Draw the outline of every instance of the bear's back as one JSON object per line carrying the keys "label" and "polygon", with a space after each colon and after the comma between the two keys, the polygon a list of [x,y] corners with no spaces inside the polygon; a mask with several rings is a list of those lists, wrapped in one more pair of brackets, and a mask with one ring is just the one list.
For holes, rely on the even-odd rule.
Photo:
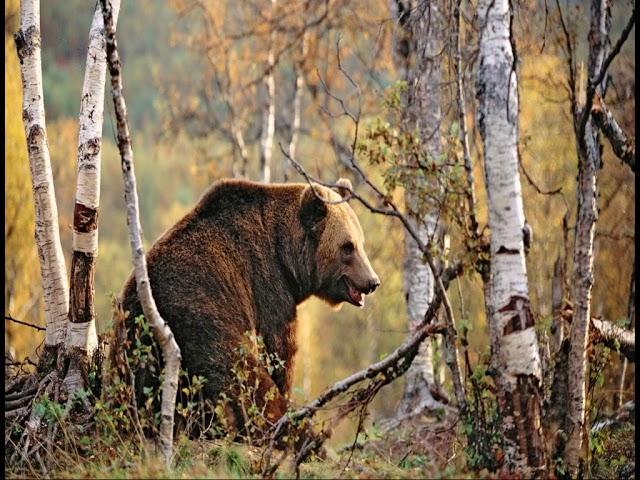
{"label": "bear's back", "polygon": [[[207,388],[212,395],[218,394],[228,372],[220,370],[221,365],[232,366],[232,351],[246,331],[256,330],[258,318],[264,318],[266,314],[258,309],[256,296],[270,295],[279,290],[271,278],[279,277],[274,260],[274,250],[281,247],[282,238],[296,234],[288,229],[296,228],[294,217],[303,185],[266,186],[248,181],[226,180],[216,183],[205,193],[191,211],[157,240],[147,253],[147,265],[153,295],[161,315],[171,328],[182,351],[184,365],[188,365],[191,374],[205,374],[209,378]],[[132,319],[143,313],[137,297],[135,278],[132,272],[119,297],[123,310],[128,311],[128,326],[131,331]],[[287,300],[286,306],[272,310],[278,312],[295,311],[295,304]],[[147,382],[140,377],[137,384],[141,388]],[[277,301],[269,301],[277,306]]]}

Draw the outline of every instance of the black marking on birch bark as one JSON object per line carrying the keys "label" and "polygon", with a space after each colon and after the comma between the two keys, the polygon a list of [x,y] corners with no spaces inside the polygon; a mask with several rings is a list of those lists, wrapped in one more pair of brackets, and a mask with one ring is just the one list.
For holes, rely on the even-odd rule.
{"label": "black marking on birch bark", "polygon": [[14,34],[14,40],[16,45],[17,53],[20,63],[23,64],[24,58],[33,54],[36,49],[40,47],[41,44],[40,39],[40,32],[38,26],[32,25],[25,30],[21,29]]}
{"label": "black marking on birch bark", "polygon": [[503,245],[502,247],[501,245],[496,253],[497,254],[503,254],[516,255],[520,253],[520,250],[518,249],[509,249],[507,248]]}
{"label": "black marking on birch bark", "polygon": [[44,140],[45,132],[43,128],[37,124],[32,126],[29,132],[27,139],[29,154],[33,154],[37,155],[40,151],[40,146],[43,140]]}
{"label": "black marking on birch bark", "polygon": [[23,122],[28,123],[30,123],[32,120],[33,122],[33,115],[32,115],[30,110],[26,108],[24,110],[23,108],[22,116]]}
{"label": "black marking on birch bark", "polygon": [[94,159],[99,153],[101,149],[101,137],[96,137],[88,140],[79,146],[79,151],[78,170],[93,170],[97,169]]}
{"label": "black marking on birch bark", "polygon": [[87,233],[96,230],[98,227],[98,213],[97,209],[90,208],[80,203],[76,203],[74,210],[74,230],[79,233]]}

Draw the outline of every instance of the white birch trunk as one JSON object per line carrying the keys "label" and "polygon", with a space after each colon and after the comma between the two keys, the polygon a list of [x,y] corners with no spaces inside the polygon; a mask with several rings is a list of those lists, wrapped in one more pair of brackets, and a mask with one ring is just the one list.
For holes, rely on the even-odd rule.
{"label": "white birch trunk", "polygon": [[115,26],[111,6],[106,4],[108,0],[101,0],[104,16],[107,57],[111,79],[112,93],[117,123],[117,135],[122,167],[127,218],[138,295],[144,315],[150,325],[155,338],[161,349],[165,366],[162,388],[160,444],[167,468],[171,465],[173,438],[175,406],[181,358],[181,353],[170,328],[160,315],[152,295],[142,240],[139,213],[139,207],[130,136],[128,128],[126,106],[123,94],[123,84],[121,74],[121,66],[115,36]]}
{"label": "white birch trunk", "polygon": [[489,320],[492,354],[498,377],[498,399],[505,442],[505,471],[531,477],[537,469],[545,468],[540,423],[541,395],[541,366],[533,316],[530,309],[523,238],[524,216],[521,187],[518,171],[518,110],[517,81],[510,32],[511,11],[508,0],[481,0],[478,5],[478,16],[480,20],[480,61],[477,80],[477,94],[479,98],[479,126],[484,145],[485,173],[489,206],[489,225],[491,229],[491,301],[493,316]]}
{"label": "white birch trunk", "polygon": [[277,0],[271,0],[271,27],[270,42],[267,61],[267,74],[264,79],[265,91],[265,99],[263,115],[263,120],[260,144],[261,148],[260,163],[261,181],[264,183],[269,183],[271,179],[271,163],[273,144],[275,129],[275,88],[274,69],[275,57],[274,53],[275,43],[275,30],[273,22]]}
{"label": "white birch trunk", "polygon": [[[70,279],[70,293],[69,320],[65,346],[66,354],[69,359],[69,366],[64,379],[64,386],[67,392],[72,392],[84,386],[83,373],[89,358],[97,348],[97,336],[95,322],[95,264],[98,251],[98,213],[100,193],[101,150],[106,72],[106,55],[102,8],[97,4],[91,25],[79,117],[79,128],[77,162],[77,174],[72,243],[73,252]],[[112,0],[114,21],[116,23],[121,0]]]}
{"label": "white birch trunk", "polygon": [[[301,110],[302,96],[304,89],[304,77],[302,64],[307,53],[307,33],[305,32],[302,37],[301,58],[296,64],[294,68],[295,72],[294,97],[292,115],[291,134],[289,146],[289,155],[292,159],[296,159],[296,152],[301,122]],[[288,182],[290,163],[288,158],[284,158],[282,167],[283,169],[283,181]]]}
{"label": "white birch trunk", "polygon": [[[565,451],[565,460],[570,476],[577,476],[586,433],[585,415],[587,366],[586,352],[589,336],[589,328],[591,317],[591,298],[593,279],[594,236],[597,217],[597,194],[596,173],[601,164],[598,132],[590,114],[587,120],[582,134],[579,127],[582,110],[579,105],[574,105],[574,123],[578,155],[577,213],[575,234],[573,283],[574,317],[571,328],[571,349],[569,355],[569,387],[570,397],[568,413],[569,427],[569,438]],[[589,54],[588,75],[589,81],[595,80],[601,70],[604,59],[609,28],[607,0],[593,0],[591,6],[591,25],[589,35],[590,49]],[[598,86],[599,93],[602,94],[602,87]]]}
{"label": "white birch trunk", "polygon": [[[77,176],[72,243],[74,256],[78,255],[85,260],[94,262],[98,252],[98,213],[100,194],[101,151],[106,73],[106,57],[103,16],[99,3],[96,8],[91,26],[79,118],[79,126],[77,168]],[[94,304],[81,304],[77,312],[72,308],[66,343],[67,348],[79,348],[91,354],[97,344]],[[120,6],[120,0],[112,0],[113,16],[116,23]],[[94,265],[90,271],[93,277]],[[93,280],[89,283],[93,290]]]}
{"label": "white birch trunk", "polygon": [[46,134],[41,65],[40,8],[38,0],[22,0],[20,7],[20,28],[15,36],[23,87],[23,120],[29,158],[35,209],[35,235],[42,279],[46,327],[45,338],[45,349],[55,357],[58,347],[65,339],[68,317],[69,297],[66,268],[59,235],[58,216],[53,178]]}
{"label": "white birch trunk", "polygon": [[[416,6],[395,2],[391,9],[398,15],[401,10],[409,17],[398,18],[398,22],[402,27],[402,40],[408,43],[407,58],[396,63],[407,77],[408,89],[406,108],[405,128],[409,131],[417,131],[430,162],[440,154],[440,136],[439,127],[441,120],[439,88],[441,78],[438,54],[442,44],[442,27],[437,1],[430,1]],[[404,285],[409,328],[412,332],[420,325],[429,306],[434,298],[435,280],[430,268],[424,261],[423,254],[413,238],[405,231]],[[425,409],[434,409],[443,405],[435,399],[430,391],[436,386],[433,361],[433,339],[427,339],[420,348],[405,376],[404,394],[397,411],[397,417],[403,417],[419,413]],[[437,221],[437,206],[424,218],[409,217],[410,222],[424,245],[441,240],[442,230]],[[424,200],[407,191],[405,201],[410,211],[418,211],[417,205]]]}
{"label": "white birch trunk", "polygon": [[246,169],[249,156],[242,130],[238,125],[236,120],[232,117],[231,122],[231,132],[240,156],[240,165],[238,168],[237,162],[234,162],[233,171],[234,178],[246,178]]}

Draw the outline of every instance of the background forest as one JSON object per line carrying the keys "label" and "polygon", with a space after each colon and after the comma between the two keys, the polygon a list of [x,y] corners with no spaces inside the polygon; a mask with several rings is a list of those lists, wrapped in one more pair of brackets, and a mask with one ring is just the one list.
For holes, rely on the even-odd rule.
{"label": "background forest", "polygon": [[[124,0],[118,24],[118,36],[136,165],[145,248],[182,217],[212,182],[236,174],[246,165],[245,178],[260,180],[260,146],[271,28],[269,2]],[[341,98],[350,111],[362,110],[359,118],[360,140],[382,122],[395,126],[394,100],[399,94],[402,75],[393,48],[394,25],[387,0],[337,0],[329,2],[282,2],[276,12],[279,19],[275,45],[275,133],[270,181],[305,181],[288,163],[278,144],[288,151],[293,129],[296,99],[300,102],[300,121],[295,158],[315,177],[331,182],[346,176],[365,197],[367,191],[348,167],[347,157],[354,137],[354,124],[347,116],[338,116]],[[576,218],[576,145],[567,92],[566,63],[556,9],[542,0],[514,2],[513,30],[516,41],[519,83],[521,180],[526,219],[534,231],[527,266],[531,304],[540,334],[549,334],[552,314],[552,278],[556,259],[572,249],[572,234],[563,235],[563,222],[570,233]],[[383,283],[362,310],[346,305],[336,313],[314,298],[299,306],[298,349],[293,400],[298,404],[314,398],[329,385],[387,355],[405,338],[408,327],[403,285],[404,231],[397,219],[372,213],[357,202],[351,202],[365,233],[368,257]],[[70,264],[80,98],[88,34],[96,3],[83,0],[42,1],[41,20],[44,99],[63,250]],[[21,115],[21,89],[19,64],[12,34],[18,29],[18,0],[9,0],[5,8],[5,316],[44,326],[41,284],[35,243],[33,202]],[[599,214],[595,236],[592,314],[626,326],[635,257],[635,175],[617,158],[605,140],[602,170],[598,172]],[[99,252],[95,274],[97,327],[101,333],[111,326],[112,300],[132,270],[112,106],[108,99],[103,130]],[[449,294],[457,321],[467,329],[471,364],[489,355],[489,342],[480,278],[470,270],[451,284]],[[487,224],[486,196],[479,134],[475,120],[476,32],[464,12],[472,16],[475,1],[463,7],[462,51],[479,224]],[[633,33],[609,69],[612,80],[607,104],[630,137],[635,134],[635,41]],[[592,416],[611,414],[622,401],[634,399],[634,363],[629,363],[620,391],[622,360],[613,352],[609,364],[598,372],[592,402]],[[461,161],[452,66],[445,58],[442,69],[440,142],[444,158]],[[34,359],[45,334],[11,322],[5,322],[5,356],[15,360]],[[576,59],[586,59],[589,3],[571,0],[561,3],[576,39]],[[384,388],[369,408],[370,422],[393,417],[403,392],[403,378]],[[389,186],[387,164],[362,157],[359,161],[372,181]],[[611,38],[618,38],[631,10],[629,2],[613,2]],[[353,441],[355,421],[342,423],[329,442],[333,448]],[[436,355],[437,382],[453,397],[445,363]],[[451,253],[460,251],[460,234],[454,225],[448,227]],[[401,184],[389,193],[401,205],[405,194]],[[578,63],[578,78],[584,81],[586,65]],[[306,22],[303,38],[295,35]]]}

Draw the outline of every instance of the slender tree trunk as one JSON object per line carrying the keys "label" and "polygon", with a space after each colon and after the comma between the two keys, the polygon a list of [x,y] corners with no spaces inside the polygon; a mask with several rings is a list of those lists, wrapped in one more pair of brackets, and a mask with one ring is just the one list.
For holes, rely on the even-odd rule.
{"label": "slender tree trunk", "polygon": [[231,132],[240,156],[240,167],[235,161],[233,167],[233,172],[234,178],[246,178],[246,170],[249,157],[242,130],[238,125],[236,119],[232,117],[231,122]]}
{"label": "slender tree trunk", "polygon": [[492,355],[497,368],[498,400],[505,445],[505,472],[531,477],[545,467],[541,428],[541,366],[533,316],[530,309],[523,237],[524,217],[521,187],[518,171],[518,96],[511,27],[512,14],[508,0],[481,0],[478,5],[478,17],[480,21],[480,59],[477,81],[477,93],[479,100],[478,122],[484,145],[485,169],[489,208],[489,225],[491,229],[491,301],[493,316],[489,320]]}
{"label": "slender tree trunk", "polygon": [[[438,54],[442,44],[442,29],[439,7],[435,1],[424,2],[419,5],[399,0],[392,0],[390,7],[400,28],[394,41],[396,67],[407,82],[408,88],[404,109],[404,128],[410,132],[417,131],[430,162],[440,154],[440,136],[439,127],[441,119],[439,87],[441,78]],[[413,331],[420,325],[428,308],[434,297],[435,284],[433,274],[423,258],[422,252],[414,239],[405,231],[404,285],[409,329]],[[433,339],[427,339],[421,346],[406,374],[404,392],[396,413],[397,418],[406,418],[427,409],[441,407],[442,403],[436,400],[432,394],[436,387],[433,359]],[[409,219],[413,228],[418,234],[422,243],[426,245],[441,240],[443,232],[437,221],[437,205],[425,219],[411,215]],[[417,205],[426,201],[407,191],[405,201],[410,211],[418,211]]]}
{"label": "slender tree trunk", "polygon": [[[305,32],[302,37],[301,56],[300,60],[296,62],[294,68],[295,72],[294,97],[292,113],[291,132],[289,147],[289,157],[296,159],[296,152],[301,122],[301,105],[304,88],[304,74],[302,66],[307,53],[307,32]],[[289,173],[290,163],[288,159],[284,158],[282,167],[283,169],[283,181],[287,182],[289,178]]]}
{"label": "slender tree trunk", "polygon": [[[474,244],[483,249],[487,247],[486,239],[480,234],[476,213],[476,198],[474,180],[472,159],[469,145],[466,121],[466,104],[465,100],[460,35],[461,17],[461,0],[456,0],[453,7],[453,17],[452,44],[454,49],[453,58],[453,64],[456,81],[456,99],[458,110],[460,144],[461,142],[466,179],[466,196],[469,222],[468,227],[469,234]],[[484,260],[477,259],[476,269],[480,274],[483,284],[483,296],[486,318],[492,318],[493,312],[491,305],[491,292],[490,263]]]}
{"label": "slender tree trunk", "polygon": [[[601,164],[598,132],[589,112],[583,112],[584,106],[574,105],[574,125],[578,157],[577,214],[575,233],[573,284],[574,317],[571,329],[571,350],[569,356],[569,383],[570,399],[568,415],[569,421],[569,438],[565,451],[565,460],[570,476],[577,476],[586,432],[585,418],[586,396],[587,360],[586,354],[591,316],[591,296],[593,281],[594,232],[597,219],[597,191],[596,176]],[[591,25],[589,35],[590,46],[588,68],[588,83],[595,81],[601,70],[606,52],[606,45],[610,24],[608,0],[593,0],[591,6]],[[583,131],[581,119],[584,114],[588,115]],[[596,88],[603,94],[604,78],[603,83]]]}
{"label": "slender tree trunk", "polygon": [[106,5],[107,0],[101,0],[104,16],[107,58],[111,79],[112,93],[116,118],[118,146],[120,151],[124,185],[125,200],[127,208],[127,218],[138,294],[144,315],[150,325],[155,338],[161,348],[165,366],[162,388],[160,439],[161,449],[167,467],[171,465],[175,406],[181,358],[180,350],[170,329],[159,313],[152,295],[142,240],[136,182],[131,144],[124,97],[120,62],[115,35],[115,24],[111,4]]}
{"label": "slender tree trunk", "polygon": [[271,0],[271,30],[269,48],[267,62],[267,73],[264,79],[265,91],[265,98],[262,128],[260,145],[261,145],[260,163],[261,181],[268,184],[271,180],[271,163],[273,143],[275,128],[275,81],[274,77],[275,59],[274,51],[275,45],[275,30],[274,21],[276,5],[277,0]]}
{"label": "slender tree trunk", "polygon": [[469,230],[473,236],[477,237],[479,234],[476,213],[476,198],[474,182],[473,169],[468,139],[468,133],[466,123],[466,105],[464,89],[461,48],[460,43],[460,16],[461,0],[456,0],[453,12],[453,20],[452,41],[454,50],[453,59],[453,63],[456,79],[456,100],[458,109],[459,129],[460,142],[462,147],[465,172],[467,181],[466,195],[470,221]]}
{"label": "slender tree trunk", "polygon": [[69,297],[66,268],[59,235],[58,216],[53,178],[46,135],[41,63],[40,8],[38,0],[22,0],[20,7],[20,28],[14,36],[20,65],[23,88],[23,121],[28,150],[35,209],[35,234],[44,294],[44,306],[46,326],[45,339],[45,347],[39,368],[44,373],[55,363],[60,345],[64,343],[68,319]]}
{"label": "slender tree trunk", "polygon": [[[98,249],[98,214],[100,191],[101,150],[106,72],[106,57],[103,16],[101,6],[97,3],[91,27],[79,118],[79,128],[77,166],[77,178],[72,239],[73,253],[71,266],[69,320],[65,348],[70,363],[63,383],[68,393],[84,386],[83,374],[88,360],[97,346],[97,338],[95,322],[95,287],[94,283],[95,265]],[[116,23],[121,0],[112,0],[114,21]]]}

